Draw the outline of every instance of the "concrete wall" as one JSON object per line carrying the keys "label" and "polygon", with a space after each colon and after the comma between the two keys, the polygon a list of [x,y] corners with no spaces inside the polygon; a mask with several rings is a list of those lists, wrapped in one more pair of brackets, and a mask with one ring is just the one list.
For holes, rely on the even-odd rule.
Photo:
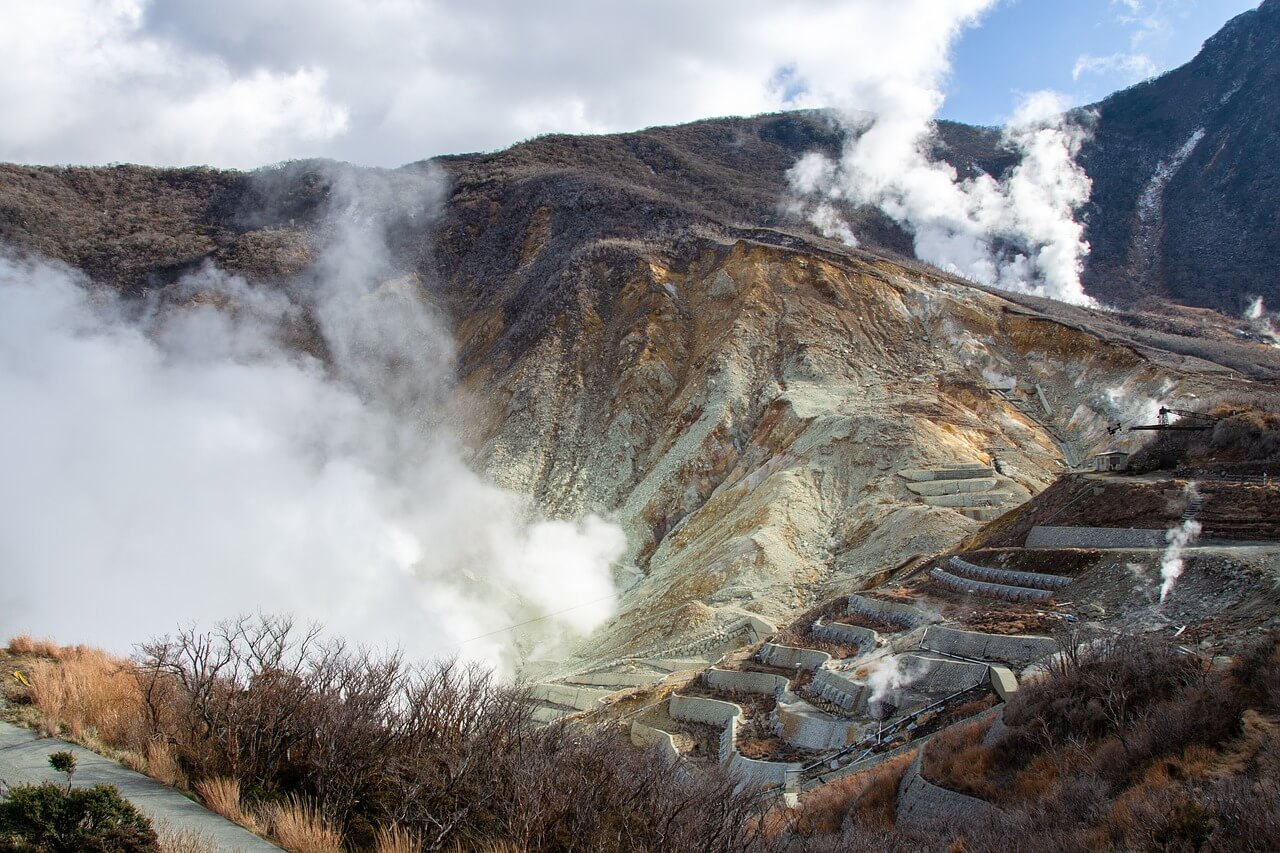
{"label": "concrete wall", "polygon": [[1108,548],[1126,549],[1131,548],[1162,548],[1166,546],[1165,530],[1147,529],[1034,526],[1025,540],[1025,547],[1031,549]]}
{"label": "concrete wall", "polygon": [[991,475],[992,466],[981,463],[954,463],[926,469],[907,469],[899,471],[899,475],[912,482],[925,482],[950,479],[965,479]]}
{"label": "concrete wall", "polygon": [[997,484],[995,477],[976,477],[961,479],[943,479],[920,482],[910,482],[906,484],[908,489],[917,495],[926,496],[937,496],[951,494],[978,493],[987,492],[995,488]]}
{"label": "concrete wall", "polygon": [[864,650],[874,648],[878,645],[879,636],[876,631],[864,627],[837,622],[815,623],[811,629],[813,635],[819,639],[830,642],[857,646]]}
{"label": "concrete wall", "polygon": [[668,712],[673,719],[703,723],[721,726],[726,725],[741,714],[741,708],[734,703],[701,697],[673,694],[669,699]]}
{"label": "concrete wall", "polygon": [[960,592],[976,594],[985,597],[1013,601],[1043,601],[1052,598],[1053,594],[1052,590],[1047,590],[1018,587],[972,580],[954,575],[938,567],[930,571],[931,578],[947,587]]}
{"label": "concrete wall", "polygon": [[764,787],[781,786],[785,784],[788,771],[798,770],[804,765],[793,763],[772,762],[750,759],[743,756],[735,751],[728,765],[731,771],[739,775],[743,784],[752,784]]}
{"label": "concrete wall", "polygon": [[856,713],[865,707],[871,690],[864,684],[857,683],[839,671],[822,669],[817,671],[809,688],[827,701],[834,703],[849,713]]}
{"label": "concrete wall", "polygon": [[847,720],[835,719],[819,711],[800,698],[788,693],[780,699],[776,709],[776,714],[783,739],[796,746],[815,750],[838,749],[856,741],[862,737],[865,725]]}
{"label": "concrete wall", "polygon": [[583,710],[592,710],[599,707],[601,700],[612,691],[582,688],[559,684],[536,684],[531,687],[530,691],[533,698]]}
{"label": "concrete wall", "polygon": [[760,661],[769,665],[793,669],[798,668],[808,671],[818,670],[832,659],[829,654],[815,650],[786,646],[770,643],[766,643],[762,648],[758,656]]}
{"label": "concrete wall", "polygon": [[936,620],[923,610],[907,605],[854,594],[848,597],[847,612],[854,613],[909,628],[916,627]]}
{"label": "concrete wall", "polygon": [[959,557],[952,556],[949,560],[950,565],[956,574],[976,580],[1013,586],[1047,589],[1061,589],[1073,582],[1073,578],[1060,575],[1016,571],[982,566],[966,561]]}
{"label": "concrete wall", "polygon": [[1054,654],[1057,650],[1057,642],[1047,637],[1015,635],[1005,636],[958,630],[936,625],[927,628],[921,643],[923,649],[974,659],[1006,662],[1021,668],[1035,661]]}
{"label": "concrete wall", "polygon": [[897,824],[947,840],[957,838],[976,826],[993,823],[999,820],[1002,813],[997,807],[987,801],[948,790],[925,780],[919,773],[926,745],[905,773],[899,787],[897,817]]}
{"label": "concrete wall", "polygon": [[656,683],[662,679],[663,675],[655,673],[590,672],[577,674],[567,678],[566,682],[579,685],[618,688],[645,686]]}
{"label": "concrete wall", "polygon": [[775,695],[787,689],[789,682],[786,677],[767,673],[725,670],[712,667],[704,673],[703,680],[709,687],[733,692]]}
{"label": "concrete wall", "polygon": [[636,746],[644,749],[657,748],[664,757],[675,759],[680,757],[671,734],[667,732],[634,721],[631,726],[630,735],[631,742]]}
{"label": "concrete wall", "polygon": [[912,655],[905,655],[907,676],[911,679],[905,686],[911,691],[947,695],[975,686],[988,678],[988,665],[959,661],[927,659]]}

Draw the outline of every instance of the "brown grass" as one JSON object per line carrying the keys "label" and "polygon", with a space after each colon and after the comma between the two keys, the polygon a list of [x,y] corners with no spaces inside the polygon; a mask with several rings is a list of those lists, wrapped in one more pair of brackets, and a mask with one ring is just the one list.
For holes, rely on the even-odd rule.
{"label": "brown grass", "polygon": [[8,649],[11,654],[57,659],[62,651],[61,647],[49,639],[36,640],[28,635],[24,634],[11,638],[8,643]]}
{"label": "brown grass", "polygon": [[268,810],[271,834],[282,847],[290,853],[338,853],[342,850],[343,838],[341,831],[329,826],[314,806],[302,798],[290,797],[285,803],[272,805]]}
{"label": "brown grass", "polygon": [[141,751],[145,748],[147,727],[141,689],[130,663],[100,650],[78,646],[59,649],[56,657],[41,657],[32,661],[25,671],[31,683],[30,700],[43,716],[45,730],[54,735],[64,729],[75,738],[98,740],[115,748]]}
{"label": "brown grass", "polygon": [[916,753],[912,751],[888,760],[864,772],[832,781],[801,796],[797,812],[793,813],[794,820],[791,829],[798,834],[808,836],[839,834],[847,816],[852,815],[854,822],[866,829],[888,829],[893,826],[897,807],[897,788],[907,768],[914,759]]}
{"label": "brown grass", "polygon": [[215,777],[198,781],[193,788],[207,807],[212,811],[252,831],[258,831],[257,821],[251,813],[244,809],[241,799],[240,783],[236,779],[225,777]]}
{"label": "brown grass", "polygon": [[148,741],[145,754],[147,775],[159,782],[166,785],[178,787],[186,787],[187,781],[177,759],[176,752],[168,741],[158,737],[154,737]]}
{"label": "brown grass", "polygon": [[422,844],[415,834],[408,830],[397,825],[383,827],[378,830],[375,837],[375,853],[419,853],[422,849]]}
{"label": "brown grass", "polygon": [[217,853],[220,849],[214,841],[202,833],[186,828],[176,827],[165,821],[160,821],[155,827],[158,836],[160,853]]}

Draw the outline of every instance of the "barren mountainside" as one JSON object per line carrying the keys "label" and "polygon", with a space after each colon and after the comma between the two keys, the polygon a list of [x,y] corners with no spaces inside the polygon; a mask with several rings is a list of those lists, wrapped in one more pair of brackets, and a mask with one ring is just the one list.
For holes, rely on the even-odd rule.
{"label": "barren mountainside", "polygon": [[[874,211],[857,211],[852,222],[865,247],[855,250],[818,236],[785,213],[785,171],[807,150],[837,151],[841,132],[819,112],[725,119],[604,137],[542,137],[502,152],[442,158],[389,172],[304,161],[247,174],[196,169],[0,167],[0,240],[82,269],[96,281],[133,295],[156,292],[207,261],[267,286],[283,286],[306,268],[325,239],[323,215],[336,174],[396,176],[441,169],[447,197],[434,220],[396,222],[390,238],[401,272],[415,272],[456,331],[458,403],[473,463],[556,518],[598,512],[619,520],[627,534],[620,613],[570,664],[676,650],[758,615],[779,623],[823,597],[853,591],[890,568],[946,550],[1112,443],[1108,425],[1140,419],[1161,403],[1270,393],[1280,372],[1277,349],[1235,339],[1232,322],[1213,311],[1153,304],[1150,295],[1238,314],[1246,296],[1275,293],[1266,259],[1276,257],[1273,109],[1277,2],[1230,23],[1191,65],[1105,101],[1083,161],[1096,185],[1087,218],[1095,251],[1086,279],[1090,293],[1130,311],[1092,311],[983,289],[910,260],[911,236]],[[937,152],[960,170],[999,173],[1012,163],[996,131],[943,123]],[[964,492],[924,486],[900,472],[996,463],[989,476],[970,478]],[[1153,192],[1150,177],[1201,126],[1205,132]]]}

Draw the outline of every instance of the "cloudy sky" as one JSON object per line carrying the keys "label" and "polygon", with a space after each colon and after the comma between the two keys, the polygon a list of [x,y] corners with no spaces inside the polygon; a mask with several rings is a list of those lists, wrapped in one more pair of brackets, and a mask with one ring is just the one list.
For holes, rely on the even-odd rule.
{"label": "cloudy sky", "polygon": [[875,108],[888,74],[940,81],[943,117],[988,124],[1000,123],[1028,93],[1051,88],[1077,104],[1185,62],[1224,21],[1256,4],[1250,0],[777,0],[659,0],[629,3],[592,0],[149,0],[0,0],[0,160],[41,163],[203,164],[244,167],[304,156],[328,156],[366,164],[394,165],[441,153],[496,149],[539,133],[625,130],[704,117],[824,105]]}

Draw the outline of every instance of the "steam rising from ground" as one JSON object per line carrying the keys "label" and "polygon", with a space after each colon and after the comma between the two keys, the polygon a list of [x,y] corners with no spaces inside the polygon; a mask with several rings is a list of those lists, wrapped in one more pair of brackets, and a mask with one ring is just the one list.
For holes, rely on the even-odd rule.
{"label": "steam rising from ground", "polygon": [[[97,290],[75,272],[43,263],[0,256],[0,394],[7,414],[0,422],[0,632],[26,631],[121,649],[189,620],[209,621],[260,608],[320,620],[353,640],[402,645],[413,655],[458,653],[509,666],[515,655],[508,625],[589,603],[537,623],[538,655],[565,636],[589,630],[611,615],[614,601],[610,567],[625,547],[620,529],[596,517],[574,522],[537,520],[519,497],[482,480],[465,465],[445,412],[453,381],[451,336],[423,298],[421,281],[392,269],[382,234],[393,221],[421,227],[440,197],[433,175],[338,173],[326,246],[310,273],[286,289],[259,287],[209,266],[141,309]],[[491,631],[500,632],[455,650],[452,645]],[[323,360],[297,346],[308,338]]]}
{"label": "steam rising from ground", "polygon": [[[1203,526],[1195,519],[1187,519],[1166,531],[1166,548],[1162,554],[1160,564],[1162,583],[1160,589],[1160,601],[1163,603],[1171,592],[1184,570],[1183,552],[1185,548],[1197,541]],[[1189,482],[1187,488],[1188,497],[1193,500],[1199,495],[1195,482]]]}
{"label": "steam rising from ground", "polygon": [[[943,103],[942,85],[948,70],[945,58],[956,37],[992,3],[954,0],[933,6],[928,33],[902,44],[909,56],[902,62],[889,62],[847,87],[839,101],[847,106],[837,114],[849,135],[839,162],[812,151],[789,170],[789,184],[797,199],[792,209],[805,215],[826,235],[856,246],[854,233],[840,217],[836,205],[873,206],[912,232],[917,256],[941,268],[992,286],[1051,297],[1076,304],[1094,304],[1081,287],[1080,273],[1089,248],[1075,214],[1088,199],[1092,184],[1074,160],[1089,131],[1064,115],[1065,103],[1055,93],[1039,92],[1027,97],[1003,131],[1003,145],[1020,155],[1020,163],[999,179],[981,172],[962,180],[952,166],[930,156],[938,141],[932,120]],[[912,56],[934,50],[934,60]],[[870,107],[874,114],[854,110]]]}
{"label": "steam rising from ground", "polygon": [[871,689],[871,695],[868,699],[868,705],[873,717],[882,718],[889,710],[889,706],[896,706],[899,692],[919,677],[919,669],[909,665],[907,659],[896,655],[891,655],[873,662],[864,677],[864,681]]}

